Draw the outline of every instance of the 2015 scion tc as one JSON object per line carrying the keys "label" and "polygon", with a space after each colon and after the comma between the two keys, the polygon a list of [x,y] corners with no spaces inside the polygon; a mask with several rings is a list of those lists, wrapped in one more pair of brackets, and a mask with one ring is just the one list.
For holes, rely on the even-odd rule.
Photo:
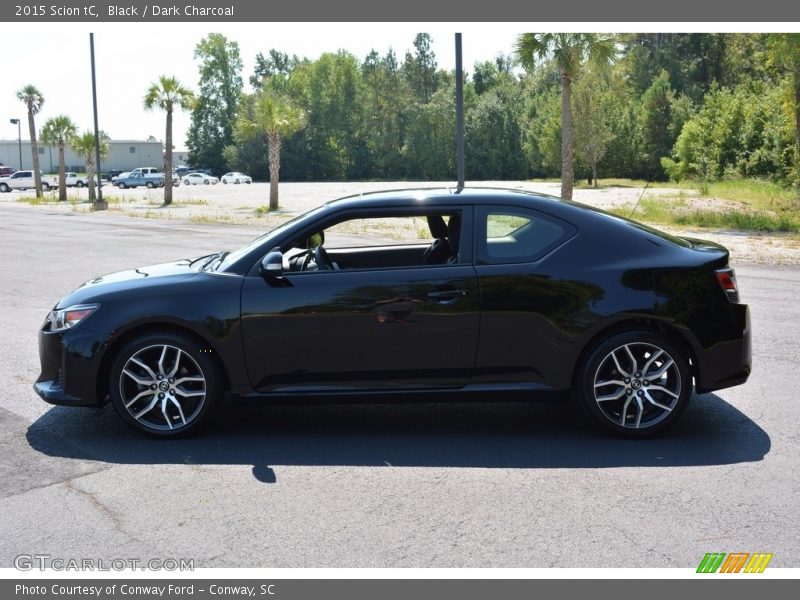
{"label": "2015 scion tc", "polygon": [[110,274],[88,282],[58,302],[38,333],[42,372],[34,388],[45,401],[60,405],[97,406],[110,401],[124,421],[149,434],[166,437],[187,433],[208,422],[225,394],[283,402],[461,398],[500,399],[505,391],[533,401],[541,391],[573,390],[586,413],[601,426],[618,433],[645,437],[673,423],[685,408],[694,389],[704,392],[745,383],[752,367],[748,307],[739,301],[736,279],[725,248],[706,241],[675,237],[580,204],[518,191],[469,189],[386,192],[334,200],[272,231],[237,250]]}

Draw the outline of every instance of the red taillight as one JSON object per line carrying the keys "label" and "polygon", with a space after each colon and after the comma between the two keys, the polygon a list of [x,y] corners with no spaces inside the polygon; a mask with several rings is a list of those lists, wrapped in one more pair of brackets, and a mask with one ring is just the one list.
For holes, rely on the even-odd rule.
{"label": "red taillight", "polygon": [[738,302],[738,289],[734,270],[730,268],[716,270],[716,276],[720,285],[725,292],[731,302]]}

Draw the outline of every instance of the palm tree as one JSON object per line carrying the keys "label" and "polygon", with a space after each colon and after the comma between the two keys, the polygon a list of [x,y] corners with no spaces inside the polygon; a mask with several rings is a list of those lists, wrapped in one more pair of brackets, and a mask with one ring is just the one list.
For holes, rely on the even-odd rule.
{"label": "palm tree", "polygon": [[614,60],[616,52],[613,36],[585,33],[524,33],[519,36],[515,48],[515,56],[526,69],[531,70],[535,67],[537,60],[542,60],[552,57],[560,73],[562,96],[562,151],[561,196],[566,199],[572,199],[574,177],[572,144],[573,132],[571,97],[571,88],[573,80],[578,76],[584,64],[588,62],[601,71],[607,68]]}
{"label": "palm tree", "polygon": [[35,191],[37,199],[42,197],[41,176],[35,122],[34,116],[39,113],[44,103],[44,97],[40,91],[34,86],[29,84],[25,86],[17,92],[17,98],[26,105],[28,116],[28,120],[30,136],[33,168],[35,181]]}
{"label": "palm tree", "polygon": [[41,132],[41,141],[49,145],[57,145],[58,149],[59,171],[59,201],[66,201],[67,197],[66,188],[65,161],[65,147],[77,133],[77,128],[74,122],[66,115],[58,115],[47,120],[44,125]]}
{"label": "palm tree", "polygon": [[165,158],[164,165],[164,205],[172,204],[172,163],[173,140],[172,127],[173,113],[175,108],[186,110],[192,109],[194,98],[192,91],[185,87],[174,77],[169,77],[161,75],[157,81],[151,84],[143,100],[144,109],[149,110],[160,109],[166,112]]}
{"label": "palm tree", "polygon": [[268,167],[270,175],[270,187],[269,210],[274,211],[279,209],[279,188],[280,154],[282,139],[298,131],[304,124],[305,116],[302,110],[294,105],[285,95],[262,91],[251,97],[253,103],[251,111],[242,111],[237,124],[237,132],[240,137],[251,138],[261,134],[266,134],[268,145]]}
{"label": "palm tree", "polygon": [[795,125],[795,154],[796,168],[800,171],[800,33],[775,33],[768,36],[768,47],[772,62],[789,74],[791,86]]}
{"label": "palm tree", "polygon": [[[77,154],[83,158],[87,176],[89,202],[93,202],[96,200],[95,189],[95,134],[91,131],[87,130],[81,134],[74,136],[70,141],[70,145]],[[100,154],[101,158],[105,158],[109,152],[108,135],[101,131],[100,138]]]}

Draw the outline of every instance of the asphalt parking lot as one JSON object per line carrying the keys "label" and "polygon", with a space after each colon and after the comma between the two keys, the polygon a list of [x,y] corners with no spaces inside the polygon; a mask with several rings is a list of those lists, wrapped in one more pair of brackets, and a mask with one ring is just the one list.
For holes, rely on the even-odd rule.
{"label": "asphalt parking lot", "polygon": [[198,438],[170,441],[146,439],[127,429],[109,407],[102,410],[52,407],[39,400],[30,387],[38,374],[37,329],[57,298],[97,274],[238,246],[260,232],[251,228],[140,219],[114,215],[56,212],[0,203],[0,255],[3,267],[0,301],[6,316],[0,335],[0,567],[12,566],[15,555],[44,553],[63,558],[188,558],[201,567],[695,567],[706,552],[773,552],[772,566],[800,567],[800,442],[796,384],[800,330],[800,270],[736,265],[743,298],[751,306],[754,335],[754,374],[745,386],[695,397],[683,419],[663,437],[642,442],[610,438],[585,425],[571,405],[455,404],[451,405],[282,407],[230,406],[213,430]]}

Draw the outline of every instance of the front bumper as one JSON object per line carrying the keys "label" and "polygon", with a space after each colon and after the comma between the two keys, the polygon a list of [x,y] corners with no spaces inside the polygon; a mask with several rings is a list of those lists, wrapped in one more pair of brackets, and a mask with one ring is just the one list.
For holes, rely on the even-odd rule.
{"label": "front bumper", "polygon": [[36,392],[42,399],[51,404],[69,406],[101,406],[105,400],[105,394],[98,394],[98,377],[102,351],[106,345],[106,336],[80,326],[60,332],[47,331],[46,325],[39,331],[39,349],[41,372],[33,387]]}

